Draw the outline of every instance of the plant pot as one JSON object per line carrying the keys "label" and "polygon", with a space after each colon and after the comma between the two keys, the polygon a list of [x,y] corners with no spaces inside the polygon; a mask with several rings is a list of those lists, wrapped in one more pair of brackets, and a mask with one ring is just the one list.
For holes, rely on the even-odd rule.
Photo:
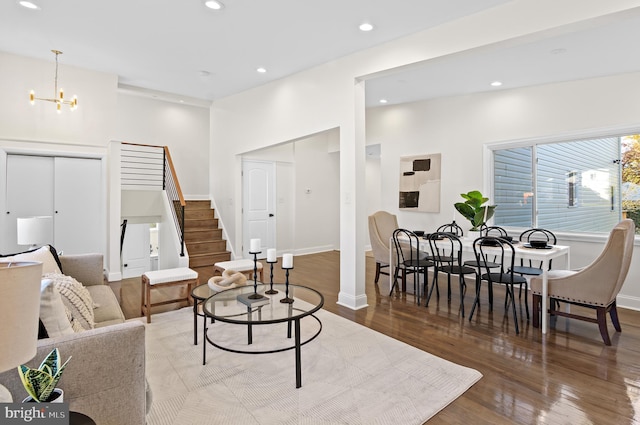
{"label": "plant pot", "polygon": [[[63,390],[59,388],[55,388],[51,394],[50,399],[46,402],[51,403],[63,403],[64,394]],[[31,402],[35,402],[35,400],[30,396],[28,396],[21,402],[26,403]]]}

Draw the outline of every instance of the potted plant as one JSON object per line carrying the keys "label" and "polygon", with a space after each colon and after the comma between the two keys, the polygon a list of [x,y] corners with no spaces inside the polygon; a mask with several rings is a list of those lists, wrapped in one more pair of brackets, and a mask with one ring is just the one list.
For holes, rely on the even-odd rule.
{"label": "potted plant", "polygon": [[42,362],[36,370],[22,364],[17,368],[22,382],[29,396],[22,401],[25,402],[63,402],[63,391],[56,386],[61,377],[63,372],[71,357],[61,366],[59,350],[55,347]]}
{"label": "potted plant", "polygon": [[489,205],[483,206],[489,199],[485,197],[478,191],[472,191],[461,195],[465,200],[465,202],[460,202],[453,204],[457,211],[470,221],[472,227],[469,231],[479,231],[481,226],[494,215],[496,205]]}

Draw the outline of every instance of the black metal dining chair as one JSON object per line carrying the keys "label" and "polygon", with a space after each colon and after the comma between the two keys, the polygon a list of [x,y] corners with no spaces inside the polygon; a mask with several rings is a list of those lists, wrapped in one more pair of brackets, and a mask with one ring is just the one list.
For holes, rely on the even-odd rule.
{"label": "black metal dining chair", "polygon": [[[495,256],[495,262],[499,264],[499,268],[489,268],[485,262],[484,267],[478,267],[478,275],[480,276],[476,290],[476,296],[470,313],[469,320],[471,321],[476,308],[479,304],[481,282],[486,280],[490,287],[495,283],[504,285],[506,289],[505,298],[505,314],[508,314],[509,307],[511,305],[516,333],[519,334],[518,314],[517,316],[515,297],[514,285],[525,286],[525,294],[528,294],[528,284],[525,278],[513,272],[515,257],[515,250],[512,244],[508,241],[502,238],[488,236],[484,236],[477,239],[473,242],[473,250],[478,264],[482,264],[482,259]],[[525,304],[527,320],[529,320],[529,313],[527,297],[525,295]]]}
{"label": "black metal dining chair", "polygon": [[457,224],[455,220],[454,220],[450,223],[444,224],[438,227],[436,233],[443,232],[447,232],[459,237],[463,237],[464,236],[464,232],[462,228]]}
{"label": "black metal dining chair", "polygon": [[[521,233],[519,237],[519,241],[524,244],[528,244],[532,241],[539,241],[544,242],[548,245],[555,245],[557,241],[555,234],[548,230],[540,228],[532,228]],[[528,265],[525,265],[524,260],[521,258],[519,266],[514,266],[514,273],[522,275],[537,276],[541,275],[543,271],[540,264],[539,266],[534,265],[533,260],[528,260]],[[549,269],[551,269],[551,260],[549,263]]]}
{"label": "black metal dining chair", "polygon": [[464,298],[466,291],[466,282],[463,276],[472,274],[476,276],[476,269],[462,264],[462,242],[458,237],[449,232],[437,232],[429,235],[428,239],[431,252],[431,257],[435,263],[433,280],[431,288],[427,296],[426,306],[427,307],[435,287],[438,300],[439,298],[439,292],[438,277],[439,273],[447,274],[448,300],[451,301],[451,275],[457,275],[459,280],[460,294],[460,311],[463,318],[465,314],[464,305]]}
{"label": "black metal dining chair", "polygon": [[[428,269],[434,266],[434,262],[424,256],[420,251],[419,238],[414,232],[402,228],[394,230],[392,237],[396,258],[393,284],[389,295],[391,296],[397,285],[399,274],[402,273],[402,280],[403,288],[406,288],[406,277],[408,272],[413,276],[414,288],[414,295],[417,303],[420,304],[420,297],[421,291],[426,295],[428,286]],[[423,288],[421,288],[419,282],[420,273],[423,273]]]}

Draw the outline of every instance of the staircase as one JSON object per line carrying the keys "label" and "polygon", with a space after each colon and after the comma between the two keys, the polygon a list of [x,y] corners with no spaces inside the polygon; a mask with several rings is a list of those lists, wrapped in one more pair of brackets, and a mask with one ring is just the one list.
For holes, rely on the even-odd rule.
{"label": "staircase", "polygon": [[206,283],[209,278],[213,276],[213,266],[216,262],[229,261],[231,256],[230,252],[226,251],[226,242],[222,237],[222,229],[218,229],[218,221],[215,217],[209,201],[186,201],[184,227],[185,242],[189,256],[189,267],[199,273],[199,280],[200,284]]}

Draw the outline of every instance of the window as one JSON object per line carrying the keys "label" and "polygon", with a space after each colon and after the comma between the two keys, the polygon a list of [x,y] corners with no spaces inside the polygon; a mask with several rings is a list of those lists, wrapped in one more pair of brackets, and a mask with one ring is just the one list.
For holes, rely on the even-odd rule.
{"label": "window", "polygon": [[638,228],[640,205],[640,135],[618,136],[539,144],[533,143],[529,146],[493,150],[494,201],[498,206],[495,212],[495,225],[526,228],[541,227],[557,231],[582,232],[608,232],[622,217],[627,216],[635,220]]}

